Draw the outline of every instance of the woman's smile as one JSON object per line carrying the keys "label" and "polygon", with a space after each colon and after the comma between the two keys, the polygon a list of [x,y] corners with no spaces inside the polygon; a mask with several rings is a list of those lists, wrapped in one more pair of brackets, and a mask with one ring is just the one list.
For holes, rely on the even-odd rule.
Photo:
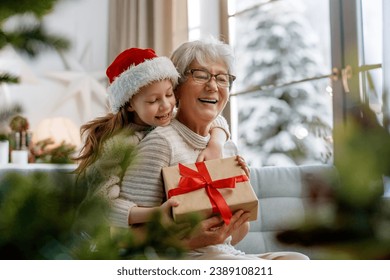
{"label": "woman's smile", "polygon": [[217,99],[203,98],[199,98],[198,100],[203,103],[215,104],[219,101]]}

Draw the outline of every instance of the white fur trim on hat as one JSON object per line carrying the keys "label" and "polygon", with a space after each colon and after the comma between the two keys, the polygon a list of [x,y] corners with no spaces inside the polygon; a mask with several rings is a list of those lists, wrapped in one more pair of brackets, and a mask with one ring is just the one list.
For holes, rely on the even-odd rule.
{"label": "white fur trim on hat", "polygon": [[112,113],[117,113],[124,104],[143,87],[155,81],[159,81],[170,78],[175,88],[178,82],[179,74],[170,59],[166,57],[157,57],[149,60],[146,60],[142,63],[135,66],[131,66],[117,77],[108,88],[108,97]]}

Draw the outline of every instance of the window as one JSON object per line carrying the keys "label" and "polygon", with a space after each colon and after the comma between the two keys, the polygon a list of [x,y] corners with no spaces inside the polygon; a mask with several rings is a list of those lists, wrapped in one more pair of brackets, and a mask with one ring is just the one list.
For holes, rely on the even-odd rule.
{"label": "window", "polygon": [[[380,0],[362,0],[354,1],[332,0],[226,0],[228,7],[229,43],[234,47],[237,59],[236,80],[232,89],[229,113],[233,140],[238,144],[240,152],[253,166],[276,165],[296,165],[316,163],[332,163],[337,153],[337,143],[333,143],[333,128],[335,124],[342,124],[347,120],[348,110],[356,104],[367,103],[377,114],[380,121],[385,122],[390,119],[390,102],[386,94],[389,90],[389,80],[382,78],[387,68],[381,66],[386,59],[383,45],[389,47],[390,41],[385,32],[383,21],[387,19],[382,14],[390,12],[390,4]],[[202,5],[199,0],[199,15],[195,15],[193,7],[189,15],[200,18],[198,33],[193,39],[201,38],[206,31],[218,37],[220,32],[210,29],[219,23],[206,23],[209,18],[202,13],[218,15],[222,10],[217,6],[224,1],[209,1],[214,5]]]}
{"label": "window", "polygon": [[[353,109],[365,104],[369,105],[376,114],[380,123],[384,122],[383,113],[389,112],[388,104],[382,101],[387,98],[383,85],[386,80],[381,78],[383,77],[382,62],[384,61],[383,54],[386,54],[383,48],[385,40],[383,28],[384,28],[383,22],[385,13],[389,13],[389,9],[383,9],[382,4],[385,6],[387,1],[376,0],[370,1],[363,0],[357,1],[352,1],[332,0],[330,4],[331,30],[332,46],[332,67],[338,71],[339,79],[333,81],[332,86],[334,94],[334,99],[333,103],[335,123],[341,124],[347,122]],[[336,140],[334,150],[334,157],[338,157],[339,152]]]}
{"label": "window", "polygon": [[220,32],[219,7],[219,0],[187,0],[188,14],[189,38],[190,41],[198,39],[207,36],[212,35],[217,37]]}
{"label": "window", "polygon": [[328,163],[332,161],[332,100],[330,83],[331,79],[328,1],[287,1],[245,1],[229,0],[230,42],[235,48],[237,60],[237,81],[234,86],[231,99],[232,117],[233,135],[242,155],[254,166],[275,165],[297,165],[315,163]]}
{"label": "window", "polygon": [[381,61],[382,63],[383,46],[382,33],[383,35],[382,22],[382,0],[362,0],[361,5],[361,19],[358,27],[361,33],[360,35],[361,39],[361,53],[360,57],[362,68],[367,69],[367,71],[361,71],[362,85],[362,95],[361,97],[363,101],[368,103],[373,111],[377,114],[380,121],[382,122],[383,118],[382,111],[382,92],[383,86]]}

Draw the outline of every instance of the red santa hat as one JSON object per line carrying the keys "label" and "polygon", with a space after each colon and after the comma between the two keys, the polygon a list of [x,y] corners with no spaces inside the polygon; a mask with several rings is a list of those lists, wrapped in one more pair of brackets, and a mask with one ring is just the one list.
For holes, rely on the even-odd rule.
{"label": "red santa hat", "polygon": [[108,89],[108,97],[112,113],[117,113],[123,105],[143,87],[153,82],[168,79],[172,81],[173,87],[177,86],[179,74],[170,59],[166,57],[158,57],[155,53],[153,49],[147,49],[131,48],[120,53],[106,70],[106,74],[110,82]]}

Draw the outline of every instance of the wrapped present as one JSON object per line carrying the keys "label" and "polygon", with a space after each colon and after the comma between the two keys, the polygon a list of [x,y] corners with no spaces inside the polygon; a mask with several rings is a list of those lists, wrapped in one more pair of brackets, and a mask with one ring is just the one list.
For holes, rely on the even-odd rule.
{"label": "wrapped present", "polygon": [[226,158],[206,161],[193,164],[178,164],[177,166],[165,167],[162,171],[166,194],[168,198],[174,196],[179,205],[173,208],[173,217],[175,221],[179,222],[184,220],[188,214],[196,213],[206,218],[219,214],[228,225],[233,212],[241,209],[250,212],[250,220],[257,220],[258,200],[254,192],[249,180],[244,171],[237,163],[236,157]]}

